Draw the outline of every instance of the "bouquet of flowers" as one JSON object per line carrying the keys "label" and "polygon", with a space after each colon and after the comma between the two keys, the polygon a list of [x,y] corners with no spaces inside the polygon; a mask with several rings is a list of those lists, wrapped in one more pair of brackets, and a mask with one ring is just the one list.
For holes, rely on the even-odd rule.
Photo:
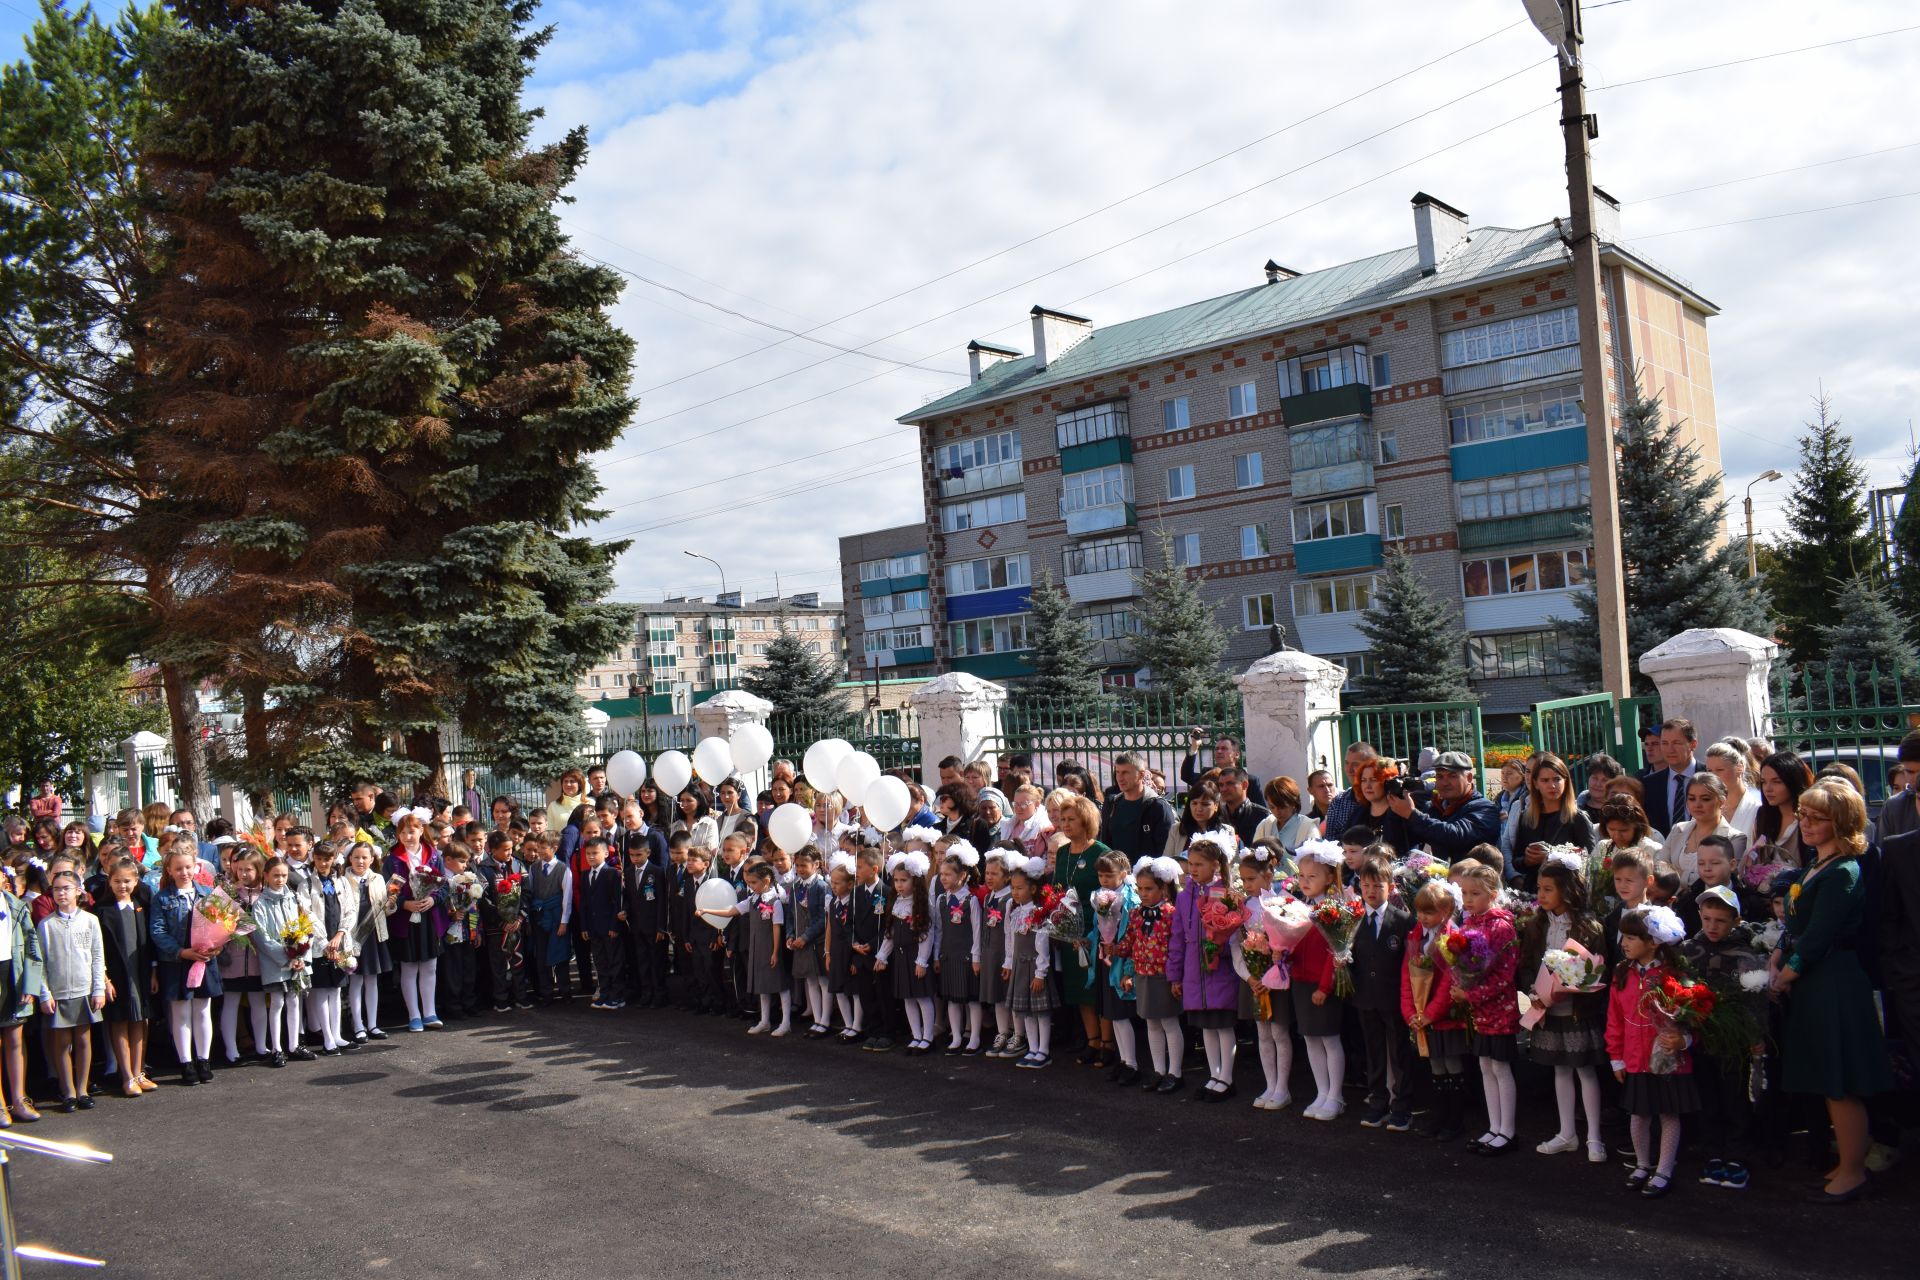
{"label": "bouquet of flowers", "polygon": [[1436,959],[1448,966],[1455,988],[1463,992],[1473,990],[1493,966],[1499,953],[1484,932],[1476,929],[1467,929],[1451,926],[1433,942],[1433,953]]}
{"label": "bouquet of flowers", "polygon": [[1501,903],[1510,913],[1516,935],[1522,933],[1538,911],[1537,897],[1510,889],[1503,892]]}
{"label": "bouquet of flowers", "polygon": [[1433,881],[1445,881],[1449,872],[1449,864],[1424,851],[1416,851],[1394,865],[1392,869],[1395,885],[1405,907],[1411,912],[1415,897],[1426,884]]}
{"label": "bouquet of flowers", "polygon": [[1203,934],[1201,951],[1205,968],[1210,972],[1218,969],[1225,945],[1246,921],[1243,896],[1229,889],[1224,889],[1219,896],[1207,895],[1200,900],[1199,919]]}
{"label": "bouquet of flowers", "polygon": [[1042,923],[1043,930],[1052,940],[1072,947],[1085,961],[1086,936],[1077,889],[1069,887],[1055,901]]}
{"label": "bouquet of flowers", "polygon": [[[290,989],[295,992],[304,992],[311,986],[311,968],[306,962],[312,949],[312,941],[317,929],[316,921],[303,906],[295,917],[282,927],[279,939],[285,950],[290,970]],[[299,968],[294,968],[294,962],[299,962]]]}
{"label": "bouquet of flowers", "polygon": [[[1642,997],[1641,1011],[1659,1031],[1691,1032],[1704,1026],[1719,1002],[1711,988],[1702,981],[1685,981],[1669,973],[1657,986],[1650,987]],[[1671,1051],[1656,1043],[1650,1055],[1649,1070],[1654,1075],[1673,1074],[1678,1071],[1684,1051]]]}
{"label": "bouquet of flowers", "polygon": [[1748,861],[1741,873],[1741,878],[1747,887],[1757,892],[1765,893],[1779,874],[1793,869],[1790,864],[1778,860],[1768,859],[1764,860],[1756,857]]}
{"label": "bouquet of flowers", "polygon": [[1248,931],[1264,933],[1271,962],[1261,976],[1262,985],[1270,990],[1284,990],[1290,986],[1289,956],[1291,951],[1306,934],[1315,927],[1311,910],[1296,898],[1271,898],[1263,904],[1259,930]]}
{"label": "bouquet of flowers", "polygon": [[1352,959],[1352,940],[1364,912],[1359,900],[1345,896],[1335,897],[1331,896],[1311,909],[1314,925],[1319,928],[1333,955],[1336,967],[1335,994],[1343,998],[1353,995],[1354,986],[1348,968]]}
{"label": "bouquet of flowers", "polygon": [[[190,925],[190,945],[193,950],[209,955],[217,954],[235,936],[244,939],[256,930],[256,926],[250,911],[235,900],[221,887],[215,887],[210,893],[196,899]],[[191,962],[186,977],[186,988],[190,990],[199,986],[204,977],[207,963],[203,960]]]}
{"label": "bouquet of flowers", "polygon": [[1782,921],[1770,920],[1764,924],[1755,927],[1752,932],[1753,947],[1763,954],[1769,954],[1779,947],[1784,931]]}
{"label": "bouquet of flowers", "polygon": [[1102,888],[1094,891],[1090,896],[1090,904],[1094,911],[1096,924],[1101,943],[1111,945],[1118,931],[1122,896],[1117,890]]}
{"label": "bouquet of flowers", "polygon": [[[495,910],[504,930],[520,920],[524,912],[523,875],[516,873],[508,873],[498,877],[493,884]],[[509,969],[518,962],[520,953],[519,931],[503,932],[502,950]]]}
{"label": "bouquet of flowers", "polygon": [[1604,987],[1607,975],[1604,960],[1593,955],[1577,942],[1569,940],[1563,948],[1546,951],[1533,985],[1533,994],[1536,998],[1521,1019],[1521,1024],[1531,1030],[1545,1018],[1548,1007],[1562,994],[1585,994],[1599,991]]}
{"label": "bouquet of flowers", "polygon": [[[422,864],[410,867],[408,873],[408,897],[413,900],[429,898],[446,883],[446,878],[437,868],[424,861],[424,851]],[[422,922],[423,914],[416,911],[409,914],[409,923],[416,924]]]}

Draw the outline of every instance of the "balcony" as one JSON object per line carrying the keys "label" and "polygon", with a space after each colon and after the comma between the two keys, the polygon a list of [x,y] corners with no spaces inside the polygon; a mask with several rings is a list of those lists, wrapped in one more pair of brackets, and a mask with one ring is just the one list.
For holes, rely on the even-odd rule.
{"label": "balcony", "polygon": [[1020,485],[1022,478],[1022,467],[1018,459],[967,468],[960,476],[942,476],[939,481],[939,494],[942,499],[965,496]]}
{"label": "balcony", "polygon": [[1292,493],[1296,499],[1321,497],[1353,492],[1372,491],[1375,487],[1374,464],[1369,460],[1357,460],[1333,466],[1294,471],[1292,475]]}
{"label": "balcony", "polygon": [[1073,535],[1088,534],[1111,530],[1136,527],[1138,522],[1135,505],[1131,502],[1090,507],[1070,512],[1063,511],[1068,534]]}
{"label": "balcony", "polygon": [[1065,575],[1065,585],[1069,599],[1076,604],[1084,604],[1115,601],[1133,598],[1138,590],[1134,570],[1129,568],[1113,568],[1095,572]]}
{"label": "balcony", "polygon": [[1372,390],[1366,383],[1349,383],[1344,385],[1281,397],[1279,404],[1283,422],[1289,427],[1336,418],[1354,416],[1370,417],[1372,406]]}
{"label": "balcony", "polygon": [[1378,568],[1383,565],[1383,538],[1376,533],[1357,533],[1296,543],[1294,547],[1296,572],[1305,575]]}
{"label": "balcony", "polygon": [[1028,651],[1017,651],[952,657],[950,665],[955,672],[964,672],[989,680],[1024,676],[1031,673]]}
{"label": "balcony", "polygon": [[677,646],[672,640],[650,640],[647,646],[647,652],[650,657],[655,656],[673,657],[677,655]]}
{"label": "balcony", "polygon": [[1570,345],[1444,370],[1443,375],[1443,392],[1448,395],[1516,384],[1578,371],[1581,367],[1580,349],[1578,345]]}
{"label": "balcony", "polygon": [[1457,526],[1459,545],[1463,551],[1512,546],[1531,546],[1576,538],[1580,522],[1588,518],[1588,509],[1584,507],[1568,510],[1528,514],[1480,521],[1460,522]]}
{"label": "balcony", "polygon": [[1062,475],[1082,473],[1113,465],[1130,464],[1133,459],[1133,442],[1131,436],[1120,436],[1100,440],[1095,442],[1064,447],[1059,453]]}
{"label": "balcony", "polygon": [[1452,480],[1471,481],[1587,462],[1589,455],[1584,427],[1530,433],[1453,446],[1450,451]]}

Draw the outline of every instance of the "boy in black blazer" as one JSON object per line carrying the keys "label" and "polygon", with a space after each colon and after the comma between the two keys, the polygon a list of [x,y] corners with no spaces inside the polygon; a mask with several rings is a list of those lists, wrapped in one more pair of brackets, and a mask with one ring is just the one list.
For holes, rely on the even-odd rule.
{"label": "boy in black blazer", "polygon": [[632,968],[627,990],[629,1000],[662,1008],[668,1003],[666,979],[670,896],[662,859],[655,858],[656,847],[645,839],[625,841],[621,874]]}
{"label": "boy in black blazer", "polygon": [[729,1012],[725,943],[721,930],[695,910],[696,896],[708,870],[708,855],[706,849],[688,848],[680,889],[674,899],[674,922],[672,934],[690,978],[689,994],[694,1012],[720,1015]]}
{"label": "boy in black blazer", "polygon": [[1384,854],[1369,850],[1359,869],[1359,889],[1366,912],[1353,935],[1350,973],[1354,990],[1348,1005],[1358,1013],[1364,1040],[1367,1107],[1360,1125],[1403,1133],[1412,1127],[1407,1090],[1409,1071],[1408,1030],[1401,1011],[1401,985],[1404,975],[1405,945],[1413,921],[1408,911],[1387,901],[1392,882],[1391,862]]}
{"label": "boy in black blazer", "polygon": [[617,1009],[625,1005],[621,995],[624,941],[625,903],[619,871],[607,863],[608,848],[605,838],[591,835],[581,845],[585,864],[574,909],[574,922],[579,939],[591,947],[596,983],[595,997],[589,1007],[600,1010]]}
{"label": "boy in black blazer", "polygon": [[874,970],[875,959],[884,934],[891,905],[881,871],[884,859],[879,849],[862,847],[856,855],[855,885],[849,934],[852,959],[862,1000],[863,1022],[869,1033],[859,1046],[868,1051],[885,1052],[894,1049],[894,1033],[904,1014],[899,1002],[892,998],[892,984]]}

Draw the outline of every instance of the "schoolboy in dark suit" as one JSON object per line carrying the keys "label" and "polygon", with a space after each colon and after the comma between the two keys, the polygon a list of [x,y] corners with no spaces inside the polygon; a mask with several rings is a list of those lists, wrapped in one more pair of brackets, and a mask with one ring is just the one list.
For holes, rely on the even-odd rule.
{"label": "schoolboy in dark suit", "polygon": [[1360,1125],[1403,1133],[1412,1126],[1406,1085],[1409,1077],[1408,1030],[1401,1011],[1401,984],[1404,972],[1404,950],[1413,919],[1406,910],[1387,901],[1392,882],[1391,864],[1385,856],[1370,851],[1359,869],[1359,889],[1366,911],[1353,936],[1350,971],[1354,992],[1348,1004],[1358,1013],[1364,1041],[1367,1108]]}

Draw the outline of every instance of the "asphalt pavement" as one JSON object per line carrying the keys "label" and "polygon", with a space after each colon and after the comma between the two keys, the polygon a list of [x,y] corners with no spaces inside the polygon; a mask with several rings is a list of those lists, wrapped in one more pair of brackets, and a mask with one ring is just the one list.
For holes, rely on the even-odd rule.
{"label": "asphalt pavement", "polygon": [[[13,1193],[23,1239],[107,1258],[109,1276],[222,1280],[228,1277],[738,1277],[1215,1277],[1230,1274],[1504,1277],[1911,1276],[1920,1177],[1911,1155],[1864,1203],[1839,1210],[1803,1205],[1798,1197],[1818,1183],[1804,1166],[1764,1171],[1746,1193],[1683,1184],[1654,1203],[1623,1191],[1624,1168],[1530,1151],[1551,1130],[1547,1100],[1522,1100],[1522,1151],[1491,1161],[1417,1136],[1359,1129],[1355,1110],[1333,1125],[1251,1110],[1251,1094],[1215,1107],[1118,1088],[1067,1060],[1035,1073],[986,1059],[866,1054],[831,1043],[746,1037],[742,1022],[659,1011],[592,1012],[580,1003],[406,1034],[337,1059],[223,1071],[208,1088],[164,1087],[136,1101],[106,1095],[92,1113],[48,1116],[33,1133],[90,1142],[116,1154],[109,1168],[15,1156]],[[1259,1074],[1243,1054],[1243,1083]]]}

